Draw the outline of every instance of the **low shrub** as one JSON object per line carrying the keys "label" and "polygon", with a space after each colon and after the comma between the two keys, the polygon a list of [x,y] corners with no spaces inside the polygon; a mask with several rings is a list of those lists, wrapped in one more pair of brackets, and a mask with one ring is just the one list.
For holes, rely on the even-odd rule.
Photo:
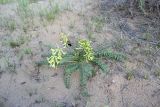
{"label": "low shrub", "polygon": [[[74,45],[68,45],[69,42],[70,44],[69,40],[65,34],[62,34],[62,40],[64,47],[62,48],[51,49],[51,54],[47,59],[49,65],[54,68],[61,67],[65,68],[64,69],[64,81],[66,88],[70,88],[71,86],[71,78],[72,73],[77,72],[79,72],[80,76],[80,91],[82,96],[86,96],[90,95],[88,94],[86,86],[87,86],[87,81],[91,78],[96,75],[97,70],[95,69],[96,67],[100,69],[103,73],[107,73],[108,69],[108,67],[105,62],[104,63],[105,58],[109,58],[109,59],[118,61],[122,61],[125,57],[124,55],[120,53],[116,53],[110,50],[106,49],[98,50],[99,51],[94,50],[92,46],[90,41],[85,39],[79,39],[76,43],[78,44]],[[39,63],[40,66],[43,63]]]}

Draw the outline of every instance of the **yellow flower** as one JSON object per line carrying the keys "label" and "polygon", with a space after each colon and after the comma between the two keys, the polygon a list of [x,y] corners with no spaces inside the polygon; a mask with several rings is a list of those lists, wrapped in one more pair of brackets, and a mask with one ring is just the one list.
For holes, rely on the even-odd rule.
{"label": "yellow flower", "polygon": [[60,34],[61,38],[61,42],[63,43],[64,47],[68,47],[67,46],[68,41],[69,41],[67,36],[69,35],[62,33]]}
{"label": "yellow flower", "polygon": [[90,41],[81,39],[80,41],[79,39],[79,44],[82,49],[83,49],[85,53],[84,57],[85,57],[87,61],[90,61],[94,59],[94,55],[93,50],[91,46]]}
{"label": "yellow flower", "polygon": [[49,63],[51,67],[55,68],[60,62],[62,60],[63,56],[64,53],[62,49],[58,48],[56,49],[52,49],[51,47],[51,55],[48,59],[47,57],[48,63]]}

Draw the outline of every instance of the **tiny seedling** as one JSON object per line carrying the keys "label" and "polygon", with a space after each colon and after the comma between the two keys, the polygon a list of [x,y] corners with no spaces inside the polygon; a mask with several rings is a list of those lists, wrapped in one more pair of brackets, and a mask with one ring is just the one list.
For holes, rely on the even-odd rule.
{"label": "tiny seedling", "polygon": [[86,33],[88,37],[89,40],[91,40],[95,38],[94,35],[95,27],[93,23],[93,22],[92,18],[91,20],[88,20],[86,24]]}
{"label": "tiny seedling", "polygon": [[8,66],[9,61],[8,60],[6,57],[2,57],[1,59],[0,57],[0,70],[2,71],[6,71],[6,69]]}
{"label": "tiny seedling", "polygon": [[46,102],[47,100],[44,96],[40,95],[35,101],[35,103],[39,104],[42,103]]}
{"label": "tiny seedling", "polygon": [[102,30],[104,26],[105,21],[103,17],[99,16],[95,16],[97,17],[93,17],[91,21],[92,21],[92,26],[93,26],[95,31],[98,32],[102,31]]}
{"label": "tiny seedling", "polygon": [[148,47],[146,44],[145,48],[141,49],[141,50],[142,55],[151,56],[149,55],[154,55],[155,53],[155,48],[149,45]]}
{"label": "tiny seedling", "polygon": [[51,10],[47,11],[47,14],[46,14],[48,22],[49,21],[54,20],[59,13],[60,11],[58,4],[53,5],[51,6]]}
{"label": "tiny seedling", "polygon": [[47,22],[48,20],[49,22],[54,20],[59,13],[60,12],[60,8],[58,4],[51,1],[48,3],[50,3],[49,6],[51,8],[46,8],[40,11],[39,14],[42,19],[43,16],[46,20],[47,18]]}
{"label": "tiny seedling", "polygon": [[9,41],[9,45],[13,48],[21,46],[23,43],[24,45],[24,41],[19,40],[21,39],[17,39],[15,40],[11,40]]}
{"label": "tiny seedling", "polygon": [[141,11],[145,14],[146,14],[145,7],[145,0],[139,0],[139,7]]}
{"label": "tiny seedling", "polygon": [[13,48],[18,47],[19,47],[25,43],[25,42],[29,40],[29,38],[27,37],[21,36],[16,39],[10,39],[9,42],[9,46]]}
{"label": "tiny seedling", "polygon": [[61,103],[56,101],[52,103],[52,106],[55,107],[67,107],[68,106],[67,103]]}
{"label": "tiny seedling", "polygon": [[12,63],[9,58],[5,57],[1,59],[0,60],[0,61],[4,61],[1,63],[0,62],[0,67],[2,71],[7,71],[11,73],[16,73],[16,65],[14,61]]}
{"label": "tiny seedling", "polygon": [[29,95],[31,98],[34,94],[35,95],[39,94],[37,92],[37,88],[26,88],[25,90]]}
{"label": "tiny seedling", "polygon": [[69,26],[69,29],[72,30],[75,28],[75,21],[72,21]]}
{"label": "tiny seedling", "polygon": [[144,74],[144,79],[147,80],[149,79],[149,75],[148,74]]}
{"label": "tiny seedling", "polygon": [[28,0],[17,0],[18,2],[17,9],[17,13],[19,16],[21,20],[21,25],[24,32],[27,32],[28,27],[29,27],[33,26],[34,22],[33,24],[34,12],[34,11],[35,10],[31,9],[30,5],[30,1]]}
{"label": "tiny seedling", "polygon": [[154,73],[156,77],[160,78],[160,69],[159,69],[154,72]]}
{"label": "tiny seedling", "polygon": [[13,20],[11,20],[7,22],[7,27],[10,31],[14,31],[16,28],[16,22]]}
{"label": "tiny seedling", "polygon": [[26,20],[24,19],[30,16],[29,2],[29,0],[17,0],[18,2],[17,12],[18,14],[22,19],[22,20]]}
{"label": "tiny seedling", "polygon": [[116,39],[113,43],[113,47],[117,50],[122,51],[123,47],[124,48],[126,41],[124,38],[116,38]]}
{"label": "tiny seedling", "polygon": [[142,37],[143,40],[150,41],[152,40],[152,35],[149,33],[144,33]]}
{"label": "tiny seedling", "polygon": [[157,48],[160,48],[160,40],[158,44],[157,42],[157,46],[156,44]]}
{"label": "tiny seedling", "polygon": [[93,37],[93,32],[87,29],[86,31],[88,36],[88,39],[91,40],[95,37]]}
{"label": "tiny seedling", "polygon": [[132,71],[128,71],[126,75],[127,80],[130,80],[134,78],[134,75]]}
{"label": "tiny seedling", "polygon": [[10,61],[8,64],[8,68],[9,72],[14,73],[16,73],[16,66],[15,62],[11,63]]}
{"label": "tiny seedling", "polygon": [[11,40],[9,43],[9,44],[12,48],[19,47],[21,44],[17,41]]}
{"label": "tiny seedling", "polygon": [[10,31],[14,31],[16,28],[16,23],[14,19],[12,19],[5,17],[1,17],[0,20],[1,20],[0,25],[0,27],[2,27]]}
{"label": "tiny seedling", "polygon": [[22,60],[24,55],[32,55],[32,49],[30,48],[23,48],[18,54],[18,59],[21,60]]}
{"label": "tiny seedling", "polygon": [[30,48],[25,48],[24,50],[24,54],[32,54],[32,49]]}

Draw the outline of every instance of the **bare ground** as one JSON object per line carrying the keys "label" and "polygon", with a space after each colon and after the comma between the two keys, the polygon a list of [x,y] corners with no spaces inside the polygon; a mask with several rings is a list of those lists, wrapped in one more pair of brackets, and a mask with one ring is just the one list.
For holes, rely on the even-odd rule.
{"label": "bare ground", "polygon": [[[93,1],[87,0],[72,0],[71,10],[66,10],[60,13],[53,22],[49,23],[41,20],[35,17],[33,23],[29,24],[26,32],[22,29],[22,25],[17,24],[17,28],[12,32],[5,27],[1,25],[0,34],[0,107],[62,107],[83,107],[84,105],[87,107],[160,107],[160,80],[155,74],[160,68],[160,51],[155,45],[159,39],[159,26],[158,21],[144,17],[140,14],[135,13],[136,15],[131,17],[126,11],[122,11],[112,8],[112,2],[108,0]],[[87,26],[92,18],[99,16],[106,17],[102,28],[98,32],[92,29],[93,45],[102,44],[117,51],[123,52],[128,58],[126,61],[122,62],[106,61],[110,67],[110,71],[108,75],[104,75],[99,73],[88,82],[88,90],[91,96],[84,102],[79,93],[79,75],[75,73],[73,76],[71,89],[66,89],[63,82],[63,69],[54,69],[47,66],[38,67],[34,62],[43,60],[43,55],[49,53],[50,47],[59,45],[59,34],[62,32],[68,33],[72,39],[81,37],[82,38],[89,38],[86,32]],[[16,13],[16,6],[15,2],[10,4],[0,5],[0,15],[3,17],[10,17],[19,23],[19,18]],[[21,37],[26,37],[25,42],[19,46],[14,48],[8,45],[10,39],[16,39]],[[48,3],[48,1],[41,1],[31,4],[35,7],[39,4],[41,6]],[[29,48],[33,51],[29,54],[24,54],[24,49]],[[128,71],[133,73],[131,80],[127,80]],[[152,35],[147,38],[142,36],[148,34]],[[108,7],[106,9],[107,3]]]}

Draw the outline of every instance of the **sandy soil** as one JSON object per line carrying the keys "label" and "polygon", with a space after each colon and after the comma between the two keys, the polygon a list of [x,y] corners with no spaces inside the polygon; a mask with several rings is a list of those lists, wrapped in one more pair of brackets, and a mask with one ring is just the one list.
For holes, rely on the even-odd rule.
{"label": "sandy soil", "polygon": [[[12,3],[0,5],[0,15],[3,19],[5,17],[13,19],[18,23],[14,31],[10,31],[0,23],[0,107],[73,107],[160,107],[160,79],[154,75],[156,70],[160,70],[160,50],[153,45],[140,39],[134,39],[140,37],[147,30],[151,33],[159,28],[151,26],[148,29],[144,24],[147,20],[149,20],[139,15],[132,18],[123,14],[119,15],[120,12],[109,7],[105,8],[103,7],[104,3],[108,3],[112,6],[112,2],[108,0],[99,0],[94,2],[90,0],[70,0],[71,10],[65,10],[60,13],[53,22],[47,22],[36,17],[33,18],[33,23],[29,24],[27,32],[23,30],[16,12],[16,3]],[[43,55],[49,53],[50,47],[54,47],[58,45],[60,39],[59,34],[62,32],[68,33],[72,39],[81,37],[82,38],[88,38],[86,31],[86,26],[91,18],[101,15],[105,18],[105,22],[101,32],[93,31],[94,36],[94,45],[103,43],[110,48],[112,48],[117,51],[123,52],[129,58],[123,62],[106,61],[110,67],[110,71],[108,75],[101,74],[99,73],[89,81],[87,86],[90,96],[87,101],[83,101],[79,93],[79,74],[77,73],[73,74],[71,89],[66,89],[63,82],[63,69],[54,69],[47,66],[37,67],[35,63],[44,59]],[[21,37],[25,37],[25,41],[22,45],[14,48],[8,45],[10,39],[16,40]],[[48,5],[48,1],[39,1],[30,5],[35,8],[39,6],[43,7]],[[132,71],[134,75],[131,80],[127,80],[126,76],[128,71]],[[28,54],[24,54],[24,49],[29,48],[33,51]],[[152,38],[153,40],[157,40],[158,36],[156,34]],[[146,29],[141,30],[144,26]],[[61,5],[64,5],[62,1]]]}

